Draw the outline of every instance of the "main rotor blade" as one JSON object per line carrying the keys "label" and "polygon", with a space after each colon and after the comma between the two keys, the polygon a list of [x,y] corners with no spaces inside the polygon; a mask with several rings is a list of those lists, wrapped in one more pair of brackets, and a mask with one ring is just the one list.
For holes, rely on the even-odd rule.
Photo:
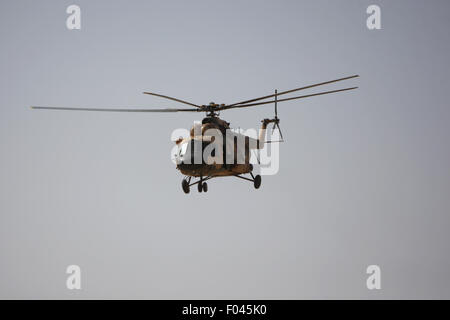
{"label": "main rotor blade", "polygon": [[[323,85],[332,83],[349,79],[359,77],[359,75],[354,75],[352,76],[346,77],[334,80],[324,82],[306,86],[278,93],[261,97],[249,100],[243,101],[229,105],[227,106],[234,106],[242,104],[246,104],[252,102],[269,98],[274,97],[275,95],[279,96],[285,94],[297,91],[311,88]],[[277,101],[281,101],[283,100],[279,100]]]}
{"label": "main rotor blade", "polygon": [[145,94],[151,95],[168,99],[174,101],[189,105],[199,108],[201,108],[201,106],[195,104],[179,99],[163,95],[155,93],[149,92],[142,92]]}
{"label": "main rotor blade", "polygon": [[185,112],[183,111],[190,112],[196,112],[201,111],[198,109],[174,109],[170,108],[160,109],[132,109],[110,108],[109,109],[103,108],[78,108],[56,107],[34,106],[30,107],[33,109],[48,110],[58,110],[81,111],[92,111],[115,112]]}
{"label": "main rotor blade", "polygon": [[[322,95],[345,91],[356,89],[359,87],[349,87],[351,88],[347,88],[329,91],[311,94],[300,96],[282,99],[278,99],[277,102],[287,101],[291,100],[304,98]],[[273,103],[276,101],[274,100],[272,101],[268,101],[256,103],[241,105],[231,106],[227,106],[221,107],[217,109],[218,111],[223,110],[225,110],[235,108],[247,107],[260,105]]]}

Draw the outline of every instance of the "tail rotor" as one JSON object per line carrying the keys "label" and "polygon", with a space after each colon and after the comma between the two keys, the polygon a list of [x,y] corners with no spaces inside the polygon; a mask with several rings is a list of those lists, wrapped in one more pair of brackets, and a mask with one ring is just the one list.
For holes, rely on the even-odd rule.
{"label": "tail rotor", "polygon": [[280,120],[278,117],[277,108],[277,103],[278,99],[277,98],[278,94],[277,90],[275,90],[274,101],[274,107],[275,115],[273,119],[272,119],[268,121],[273,123],[272,132],[272,136],[276,129],[278,130],[280,138],[280,140],[273,141],[271,140],[265,142],[267,143],[284,142],[284,141],[280,126],[279,124]]}

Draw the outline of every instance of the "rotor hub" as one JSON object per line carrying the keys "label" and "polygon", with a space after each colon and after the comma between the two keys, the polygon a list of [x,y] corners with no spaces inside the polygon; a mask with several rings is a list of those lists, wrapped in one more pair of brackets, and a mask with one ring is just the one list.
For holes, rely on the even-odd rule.
{"label": "rotor hub", "polygon": [[225,106],[225,104],[217,104],[213,102],[211,102],[207,105],[202,105],[201,107],[202,111],[203,111],[207,112],[207,116],[210,117],[217,117],[219,114],[218,109],[221,107]]}

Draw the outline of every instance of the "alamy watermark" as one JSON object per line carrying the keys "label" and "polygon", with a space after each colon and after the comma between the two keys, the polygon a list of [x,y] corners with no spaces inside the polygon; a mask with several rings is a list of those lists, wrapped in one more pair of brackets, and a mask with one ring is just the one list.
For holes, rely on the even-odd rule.
{"label": "alamy watermark", "polygon": [[369,265],[366,270],[366,273],[370,275],[369,276],[366,281],[366,283],[367,289],[372,290],[377,289],[375,290],[380,290],[381,288],[381,268],[377,265]]}
{"label": "alamy watermark", "polygon": [[72,30],[80,30],[81,28],[81,10],[79,6],[77,5],[71,5],[67,7],[66,12],[69,15],[66,20],[66,25],[67,29]]}
{"label": "alamy watermark", "polygon": [[69,265],[66,269],[66,273],[69,274],[66,281],[66,285],[67,289],[72,290],[80,290],[81,288],[81,268],[77,265]]}
{"label": "alamy watermark", "polygon": [[226,129],[224,133],[220,130],[216,128],[212,128],[202,131],[200,122],[195,122],[192,131],[183,128],[175,129],[171,135],[171,139],[176,144],[171,151],[171,159],[174,164],[200,164],[220,166],[221,165],[227,165],[252,164],[260,175],[275,175],[279,169],[279,156],[280,152],[279,143],[267,143],[273,141],[279,141],[280,137],[278,130],[271,130],[264,128],[258,129]]}
{"label": "alamy watermark", "polygon": [[377,30],[381,29],[381,10],[379,6],[377,5],[371,5],[367,7],[366,13],[369,14],[369,15],[366,21],[366,25],[369,30]]}

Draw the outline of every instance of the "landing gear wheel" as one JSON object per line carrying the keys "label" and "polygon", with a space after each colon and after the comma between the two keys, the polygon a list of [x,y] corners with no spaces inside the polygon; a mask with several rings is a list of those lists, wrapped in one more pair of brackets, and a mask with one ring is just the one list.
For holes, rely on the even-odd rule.
{"label": "landing gear wheel", "polygon": [[207,192],[208,190],[208,186],[206,182],[204,182],[202,186],[203,192]]}
{"label": "landing gear wheel", "polygon": [[256,175],[254,178],[254,185],[255,189],[258,189],[260,187],[261,183],[261,177],[260,175]]}
{"label": "landing gear wheel", "polygon": [[203,189],[202,187],[202,183],[200,181],[198,184],[198,192],[201,193]]}
{"label": "landing gear wheel", "polygon": [[190,187],[188,181],[185,179],[183,179],[182,182],[182,188],[183,190],[187,195],[190,191]]}

